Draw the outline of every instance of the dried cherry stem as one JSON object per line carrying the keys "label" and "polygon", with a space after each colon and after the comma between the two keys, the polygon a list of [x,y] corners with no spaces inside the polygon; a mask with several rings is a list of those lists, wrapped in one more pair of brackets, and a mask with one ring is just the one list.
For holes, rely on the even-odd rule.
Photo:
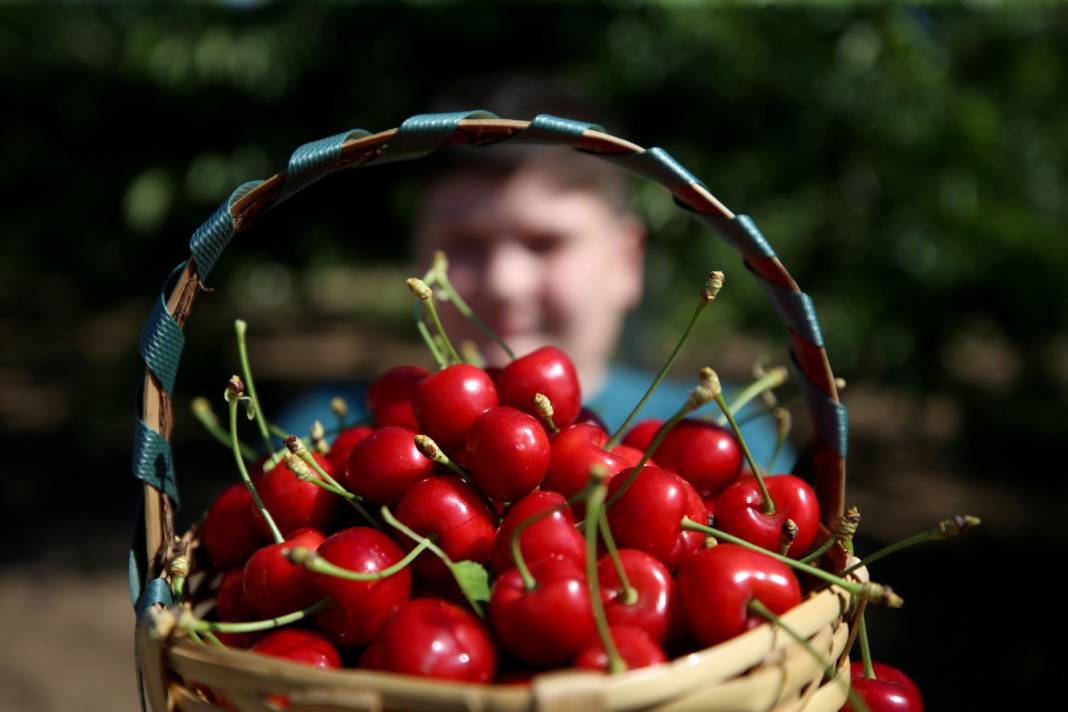
{"label": "dried cherry stem", "polygon": [[488,338],[497,344],[512,360],[516,360],[516,355],[503,339],[482,321],[462,298],[452,284],[448,277],[448,262],[444,251],[439,250],[434,253],[432,266],[424,279],[429,284],[437,284],[440,288],[440,293],[443,298],[453,304],[455,308]]}
{"label": "dried cherry stem", "polygon": [[[681,408],[668,420],[661,425],[637,465],[629,471],[623,483],[607,501],[606,507],[610,507],[624,495],[647,462],[654,454],[668,432],[689,413],[699,408],[713,399],[713,391],[706,382],[706,372],[714,374],[710,368],[704,368],[701,373],[702,383],[691,391],[690,396]],[[715,385],[718,389],[718,380]],[[605,448],[610,449],[606,443]]]}
{"label": "dried cherry stem", "polygon": [[239,377],[234,374],[228,383],[226,393],[229,409],[230,438],[233,455],[242,479],[251,495],[257,509],[267,524],[275,543],[282,543],[284,539],[272,517],[267,510],[253,484],[246,468],[240,448],[237,432],[237,416],[240,398],[244,395],[244,385]]}
{"label": "dried cherry stem", "polygon": [[623,589],[622,604],[627,605],[632,605],[637,602],[638,592],[630,583],[616,546],[604,509],[602,507],[598,521],[598,528],[603,540]]}
{"label": "dried cherry stem", "polygon": [[860,512],[855,506],[846,511],[838,521],[835,528],[835,533],[814,550],[799,560],[804,563],[810,563],[820,558],[837,543],[849,554],[853,554],[852,541],[860,522]]}
{"label": "dried cherry stem", "polygon": [[666,376],[683,346],[691,334],[703,309],[714,300],[723,286],[725,278],[723,272],[714,271],[709,273],[702,288],[697,305],[686,328],[666,361],[643,396],[624,421],[604,445],[605,449],[611,451],[620,443],[627,429],[640,412],[653,393]]}
{"label": "dried cherry stem", "polygon": [[865,567],[891,554],[914,545],[928,541],[948,539],[962,534],[971,528],[980,524],[981,520],[977,517],[972,515],[956,515],[952,518],[941,520],[935,528],[912,536],[883,548],[866,557],[843,572],[843,576],[851,573],[863,566]]}
{"label": "dried cherry stem", "polygon": [[296,547],[284,550],[283,554],[292,563],[303,567],[314,573],[352,581],[373,581],[388,578],[404,569],[422,553],[431,543],[428,538],[424,540],[400,560],[391,566],[378,571],[366,572],[358,572],[340,567],[328,561],[311,549],[300,547]]}
{"label": "dried cherry stem", "polygon": [[471,478],[468,472],[456,462],[449,458],[433,439],[424,434],[417,434],[414,439],[417,450],[425,457],[435,463],[444,466],[457,475],[477,494],[489,510],[495,517],[497,511],[494,503]]}
{"label": "dried cherry stem", "polygon": [[[782,385],[788,376],[788,370],[784,367],[778,366],[768,371],[744,388],[734,399],[730,404],[729,410],[733,413],[737,413],[752,400]],[[726,426],[727,418],[721,414],[717,419],[717,423],[721,426]]]}
{"label": "dried cherry stem", "polygon": [[726,403],[721,390],[718,377],[713,373],[714,379],[713,398],[722,411],[734,434],[740,446],[760,489],[762,497],[762,510],[764,514],[774,514],[775,510],[774,503],[767,489],[761,470],[757,465],[736,421],[731,410]]}
{"label": "dried cherry stem", "polygon": [[859,627],[859,635],[862,658],[866,678],[871,679],[877,679],[873,666],[868,633],[863,611],[860,616]]}
{"label": "dried cherry stem", "polygon": [[[586,575],[592,610],[597,629],[608,656],[608,670],[611,675],[626,671],[627,667],[619,653],[611,634],[603,604],[597,567],[597,545],[598,527],[588,525],[585,532],[586,546]],[[604,483],[603,471],[586,498],[586,509],[588,521],[599,522],[603,519],[603,507],[607,489]]]}
{"label": "dried cherry stem", "polygon": [[[227,448],[231,447],[230,436],[222,427],[217,416],[213,410],[208,399],[202,396],[194,398],[191,404],[192,411],[195,417],[210,435]],[[257,454],[254,448],[243,443],[239,442],[239,447],[244,458],[249,461],[256,459]]]}
{"label": "dried cherry stem", "polygon": [[[824,669],[825,675],[830,679],[834,679],[837,671],[833,663],[817,650],[808,639],[801,635],[791,626],[785,624],[782,619],[756,598],[750,601],[748,608],[750,612],[765,619],[785,632],[807,651]],[[868,706],[860,696],[853,689],[847,678],[844,682],[847,689],[850,702],[854,710],[858,712],[872,712]]]}
{"label": "dried cherry stem", "polygon": [[273,451],[267,423],[257,395],[251,371],[246,342],[247,324],[244,320],[237,319],[234,323],[240,362],[243,376],[249,398],[252,405],[253,413],[268,453]]}
{"label": "dried cherry stem", "polygon": [[600,479],[608,474],[602,465],[593,465],[591,469],[591,476],[584,487],[567,499],[564,504],[554,506],[538,512],[521,521],[512,532],[510,546],[515,563],[526,590],[531,591],[537,587],[537,583],[527,566],[520,547],[520,537],[527,528],[576,502],[587,498]]}
{"label": "dried cherry stem", "polygon": [[[428,537],[420,535],[395,517],[385,505],[380,510],[381,517],[390,525],[421,546],[423,545],[446,565],[461,590],[474,611],[480,618],[485,619],[485,614],[478,600],[489,600],[488,575],[483,567],[472,561],[455,562]],[[475,580],[471,581],[473,573]]]}
{"label": "dried cherry stem", "polygon": [[310,617],[332,606],[333,602],[327,597],[302,610],[263,620],[242,622],[228,622],[208,621],[194,617],[191,611],[183,613],[179,620],[180,627],[187,631],[195,631],[202,634],[208,632],[235,633],[249,633],[278,628]]}
{"label": "dried cherry stem", "polygon": [[683,529],[701,532],[712,536],[721,541],[735,544],[766,555],[786,565],[844,589],[860,599],[897,608],[903,606],[903,600],[887,586],[872,582],[860,583],[840,577],[815,567],[758,546],[726,532],[693,521],[684,516],[680,525]]}
{"label": "dried cherry stem", "polygon": [[440,318],[434,302],[433,290],[418,278],[412,277],[407,280],[408,287],[416,297],[422,301],[433,322],[438,334],[444,343],[449,357],[456,363],[464,363],[449,339]]}
{"label": "dried cherry stem", "polygon": [[[293,452],[287,452],[285,457],[287,466],[299,480],[313,483],[317,486],[342,498],[368,522],[374,528],[381,529],[380,525],[367,511],[362,505],[362,498],[355,494],[350,492],[338,483],[316,463],[311,454],[304,450],[304,455],[299,455]],[[315,469],[315,473],[308,467],[309,463]]]}

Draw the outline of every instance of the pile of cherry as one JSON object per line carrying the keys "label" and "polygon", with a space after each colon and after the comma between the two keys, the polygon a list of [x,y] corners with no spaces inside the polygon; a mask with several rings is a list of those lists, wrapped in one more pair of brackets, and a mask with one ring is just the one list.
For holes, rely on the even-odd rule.
{"label": "pile of cherry", "polygon": [[[374,423],[340,427],[330,442],[317,422],[310,445],[291,435],[274,455],[257,457],[237,440],[237,414],[241,404],[260,422],[266,444],[271,444],[248,371],[228,383],[231,445],[243,480],[218,496],[200,526],[199,543],[220,577],[213,616],[198,619],[187,605],[181,626],[194,639],[328,667],[342,666],[478,683],[521,683],[543,670],[572,667],[614,672],[652,665],[729,639],[761,624],[783,625],[778,617],[801,602],[805,593],[828,583],[844,587],[864,601],[901,604],[887,587],[847,580],[812,565],[834,545],[849,549],[848,536],[818,541],[820,514],[815,493],[805,481],[788,473],[767,477],[753,461],[711,370],[705,368],[689,399],[669,422],[645,421],[611,437],[595,415],[584,409],[575,367],[561,350],[546,346],[495,370],[440,357],[436,372],[412,365],[392,368],[371,382],[367,403]],[[884,665],[878,682],[911,705],[891,709],[923,709],[917,689]],[[721,405],[731,427],[685,415],[714,400]],[[878,691],[867,699],[878,710]]]}

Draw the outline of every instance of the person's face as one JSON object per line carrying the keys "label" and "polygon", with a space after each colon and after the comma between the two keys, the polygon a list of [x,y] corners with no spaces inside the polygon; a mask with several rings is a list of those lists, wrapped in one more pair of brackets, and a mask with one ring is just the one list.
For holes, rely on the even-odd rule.
{"label": "person's face", "polygon": [[[531,170],[521,170],[504,180],[473,174],[459,174],[442,181],[428,194],[417,236],[420,259],[426,265],[434,249],[444,249],[450,264],[450,280],[476,313],[520,356],[546,344],[562,348],[575,362],[585,389],[596,386],[615,347],[625,312],[636,305],[641,295],[645,230],[634,216],[617,213],[595,192],[561,187],[552,178]],[[451,340],[472,339],[493,364],[502,365],[506,355],[448,306],[441,308]]]}

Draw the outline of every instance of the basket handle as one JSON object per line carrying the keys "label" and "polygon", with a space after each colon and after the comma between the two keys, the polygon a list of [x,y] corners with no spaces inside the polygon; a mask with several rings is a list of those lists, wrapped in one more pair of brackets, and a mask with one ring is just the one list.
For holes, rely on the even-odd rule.
{"label": "basket handle", "polygon": [[604,159],[667,188],[678,205],[711,228],[742,254],[745,265],[764,289],[786,327],[791,343],[791,357],[801,383],[816,436],[803,457],[811,471],[825,526],[831,528],[843,512],[848,415],[839,400],[812,299],[802,292],[751,219],[731,212],[712,195],[706,186],[661,148],[646,149],[606,133],[597,125],[542,114],[531,121],[501,119],[486,111],[415,115],[396,128],[375,134],[357,129],[300,146],[291,156],[286,170],[264,180],[242,184],[194,234],[190,243],[191,257],[171,272],[141,334],[140,349],[146,365],[134,442],[133,473],[144,482],[144,549],[136,542],[131,557],[131,594],[135,601],[141,597],[141,584],[165,570],[174,538],[174,509],[179,501],[169,440],[173,421],[172,391],[184,339],[182,329],[200,287],[233,236],[247,228],[260,215],[326,175],[346,168],[419,158],[447,144],[487,145],[497,143],[562,145]]}

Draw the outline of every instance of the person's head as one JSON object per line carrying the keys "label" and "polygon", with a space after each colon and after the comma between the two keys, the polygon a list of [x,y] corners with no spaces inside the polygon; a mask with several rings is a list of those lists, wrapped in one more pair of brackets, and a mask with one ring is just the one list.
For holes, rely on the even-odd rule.
{"label": "person's head", "polygon": [[[597,389],[616,346],[625,313],[637,304],[642,294],[645,234],[642,222],[627,209],[627,176],[622,170],[599,159],[559,147],[492,147],[459,149],[431,179],[416,226],[417,256],[421,265],[428,265],[434,250],[443,249],[450,260],[450,279],[475,312],[520,355],[547,344],[562,348],[575,362],[584,390]],[[473,340],[492,364],[503,365],[505,355],[475,327],[449,309],[442,309],[451,338]]]}

